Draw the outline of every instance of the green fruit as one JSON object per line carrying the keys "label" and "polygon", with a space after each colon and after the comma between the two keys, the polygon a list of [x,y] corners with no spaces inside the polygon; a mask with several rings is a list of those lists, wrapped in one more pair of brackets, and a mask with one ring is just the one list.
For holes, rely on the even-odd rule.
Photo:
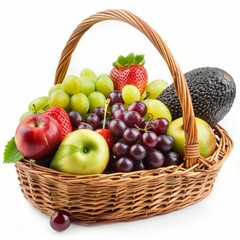
{"label": "green fruit", "polygon": [[166,105],[161,102],[161,101],[154,99],[147,99],[143,101],[147,106],[147,112],[145,116],[144,115],[144,119],[148,119],[150,117],[154,118],[152,119],[161,118],[166,118],[170,124],[172,122],[172,118],[171,114],[169,110],[166,106]]}
{"label": "green fruit", "polygon": [[48,96],[41,96],[43,97],[39,97],[33,100],[29,103],[28,110],[34,112],[40,112],[38,111],[43,110],[43,108],[46,109],[45,107],[48,105],[48,100],[49,100]]}
{"label": "green fruit", "polygon": [[81,93],[77,93],[77,94],[72,95],[70,99],[70,108],[73,110],[78,112],[82,115],[86,114],[88,112],[89,108],[89,102],[88,98],[85,94]]}
{"label": "green fruit", "polygon": [[[206,121],[212,126],[216,125],[220,121],[221,121],[230,110],[233,104],[235,98],[236,92],[236,87],[235,83],[233,79],[228,73],[223,70],[218,68],[205,67],[201,68],[195,69],[189,72],[185,73],[185,77],[187,82],[190,94],[192,101],[195,116],[200,118]],[[172,84],[163,91],[158,98],[161,101],[168,107],[172,115],[173,119],[178,118],[182,116],[182,110],[173,84]]]}
{"label": "green fruit", "polygon": [[88,97],[89,102],[90,106],[90,110],[91,112],[95,109],[93,108],[100,107],[105,107],[106,98],[101,92],[95,91],[96,92],[92,92]]}
{"label": "green fruit", "polygon": [[[198,139],[200,152],[201,155],[206,158],[211,156],[214,152],[216,148],[217,144],[216,142],[216,138],[212,129],[208,123],[203,120],[199,118],[196,118],[196,122],[198,135]],[[182,156],[184,155],[185,133],[184,135],[183,125],[183,121],[182,117],[177,119],[176,119],[170,123],[167,132],[167,134],[172,136],[174,139],[174,145],[173,150],[175,151]]]}
{"label": "green fruit", "polygon": [[49,90],[48,95],[49,97],[54,91],[59,90],[63,90],[63,87],[61,83],[57,84],[56,84],[52,86]]}
{"label": "green fruit", "polygon": [[90,78],[94,81],[95,85],[98,79],[96,73],[92,70],[88,68],[86,68],[82,70],[80,74],[80,77],[88,77]]}
{"label": "green fruit", "polygon": [[106,75],[104,75],[102,74],[98,79],[98,81],[96,83],[96,90],[104,94],[105,98],[106,97],[108,96],[110,92],[114,90],[114,85],[110,77]]}
{"label": "green fruit", "polygon": [[66,76],[63,80],[62,85],[65,92],[70,95],[75,94],[80,92],[81,85],[80,80],[80,78],[74,75],[68,75],[70,76]]}
{"label": "green fruit", "polygon": [[149,83],[148,84],[146,88],[146,92],[147,98],[154,99],[156,99],[168,85],[168,82],[164,80],[160,79],[155,79],[157,80],[152,81]]}
{"label": "green fruit", "polygon": [[80,92],[86,95],[87,96],[91,93],[95,91],[95,84],[91,77],[80,77]]}
{"label": "green fruit", "polygon": [[69,102],[69,96],[65,91],[61,90],[57,90],[53,91],[49,98],[49,105],[52,106],[58,106],[64,109],[68,106]]}
{"label": "green fruit", "polygon": [[85,129],[81,129],[73,132],[68,135],[62,142],[59,147],[50,164],[50,168],[63,172],[73,174],[87,175],[90,174],[97,174],[102,173],[105,169],[108,163],[109,159],[109,149],[106,141],[103,136],[96,132],[91,130]]}
{"label": "green fruit", "polygon": [[122,97],[126,105],[130,105],[132,103],[140,100],[140,92],[138,88],[136,86],[132,85],[125,85],[122,90]]}

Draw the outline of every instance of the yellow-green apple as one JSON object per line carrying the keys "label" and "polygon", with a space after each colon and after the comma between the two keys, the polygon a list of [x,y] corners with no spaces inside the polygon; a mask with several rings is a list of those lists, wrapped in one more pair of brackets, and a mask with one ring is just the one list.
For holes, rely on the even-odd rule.
{"label": "yellow-green apple", "polygon": [[63,172],[73,174],[82,175],[95,174],[102,173],[105,169],[108,163],[109,159],[109,150],[108,145],[106,141],[103,136],[96,132],[88,129],[80,129],[72,132],[62,141],[52,160],[50,164],[50,168]]}
{"label": "yellow-green apple", "polygon": [[[208,157],[212,155],[216,148],[216,138],[212,129],[209,124],[205,121],[201,119],[196,117],[196,121],[198,136],[199,147],[200,153],[203,157]],[[183,156],[184,152],[185,136],[183,128],[183,121],[182,117],[180,117],[171,122],[167,131],[167,134],[172,136],[174,139],[174,145],[173,150]]]}
{"label": "yellow-green apple", "polygon": [[28,158],[37,160],[42,159],[48,157],[55,152],[59,145],[61,141],[61,130],[60,126],[56,120],[51,117],[40,114],[34,114],[27,117],[22,120],[19,124],[16,130],[15,139],[16,145],[19,151],[24,156]]}

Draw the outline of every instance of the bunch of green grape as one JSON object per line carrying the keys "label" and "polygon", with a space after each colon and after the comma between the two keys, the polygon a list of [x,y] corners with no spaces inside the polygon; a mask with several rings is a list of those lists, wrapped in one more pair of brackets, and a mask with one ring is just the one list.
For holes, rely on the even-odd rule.
{"label": "bunch of green grape", "polygon": [[79,76],[75,75],[69,75],[64,78],[62,82],[51,87],[48,93],[48,96],[42,96],[37,98],[30,102],[28,107],[28,111],[22,115],[21,119],[36,112],[40,112],[49,108],[53,106],[58,106],[64,109],[68,112],[72,110],[79,112],[82,116],[91,111],[97,106],[104,107],[106,99],[110,92],[114,90],[114,85],[110,77],[106,74],[102,74],[97,76],[95,72],[88,68],[84,68],[81,72]]}

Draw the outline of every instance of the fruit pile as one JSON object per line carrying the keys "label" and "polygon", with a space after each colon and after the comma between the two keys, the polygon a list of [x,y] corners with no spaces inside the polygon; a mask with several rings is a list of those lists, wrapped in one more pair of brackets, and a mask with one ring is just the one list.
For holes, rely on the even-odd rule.
{"label": "fruit pile", "polygon": [[[180,117],[172,121],[172,115],[165,103],[159,100],[159,96],[170,87],[166,81],[159,79],[148,82],[148,75],[144,63],[144,55],[135,55],[131,53],[125,57],[120,55],[114,63],[110,74],[101,74],[97,76],[95,72],[87,68],[82,70],[79,75],[67,75],[62,82],[51,87],[47,96],[38,97],[29,103],[28,110],[22,115],[14,137],[7,144],[4,155],[4,162],[15,162],[23,158],[30,159],[43,166],[71,174],[90,174],[137,171],[182,164],[185,138],[183,128],[182,118]],[[213,131],[206,121],[196,117],[199,134],[200,153],[205,157],[212,155],[216,148],[216,139]]]}

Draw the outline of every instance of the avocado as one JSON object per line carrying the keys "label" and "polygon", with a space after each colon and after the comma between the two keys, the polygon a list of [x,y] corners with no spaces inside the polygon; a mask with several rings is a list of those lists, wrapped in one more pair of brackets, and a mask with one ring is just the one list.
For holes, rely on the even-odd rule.
{"label": "avocado", "polygon": [[[233,104],[235,98],[236,92],[236,86],[232,76],[225,71],[219,68],[213,67],[202,67],[200,68],[194,69],[184,74],[186,81],[188,85],[189,91],[192,101],[195,116],[200,118],[204,120],[209,123],[209,125],[213,127],[215,125],[229,112]],[[182,110],[173,84],[171,84],[161,93],[157,99],[163,102],[169,109],[172,115],[173,120],[182,116]]]}

